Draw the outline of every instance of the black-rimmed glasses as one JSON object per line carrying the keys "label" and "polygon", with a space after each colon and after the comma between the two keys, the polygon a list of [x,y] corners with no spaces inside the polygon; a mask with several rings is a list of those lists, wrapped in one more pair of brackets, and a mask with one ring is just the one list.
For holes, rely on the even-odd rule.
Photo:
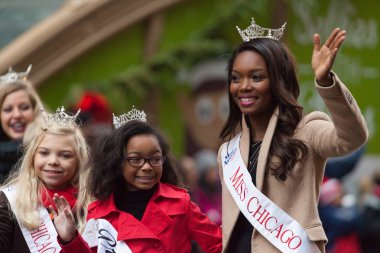
{"label": "black-rimmed glasses", "polygon": [[153,167],[155,167],[162,166],[166,157],[164,156],[154,156],[149,158],[141,157],[126,157],[125,160],[127,160],[131,166],[136,167],[141,167],[147,162]]}

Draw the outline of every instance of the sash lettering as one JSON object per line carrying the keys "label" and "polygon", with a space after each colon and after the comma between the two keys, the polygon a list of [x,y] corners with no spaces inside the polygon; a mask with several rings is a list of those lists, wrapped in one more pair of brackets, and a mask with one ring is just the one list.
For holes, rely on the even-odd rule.
{"label": "sash lettering", "polygon": [[223,168],[224,180],[227,187],[236,204],[247,219],[255,228],[261,234],[278,249],[282,252],[289,253],[299,253],[303,252],[314,253],[321,253],[316,244],[308,239],[306,232],[300,224],[279,207],[256,188],[240,154],[239,146],[240,138],[240,134],[230,141],[229,145],[224,145],[221,152]]}
{"label": "sash lettering", "polygon": [[[50,218],[50,216],[45,207],[39,205],[38,210],[40,217],[40,223],[39,227],[31,231],[26,228],[19,223],[22,232],[25,240],[31,253],[58,253],[61,249],[57,241],[57,233],[55,229],[54,225]],[[8,199],[11,206],[14,205],[15,195],[16,190],[13,186],[3,190]]]}
{"label": "sash lettering", "polygon": [[90,248],[97,247],[97,253],[133,253],[128,246],[124,241],[117,241],[117,236],[118,234],[114,227],[105,219],[90,219],[87,223],[84,231],[82,235],[84,239],[88,244]]}

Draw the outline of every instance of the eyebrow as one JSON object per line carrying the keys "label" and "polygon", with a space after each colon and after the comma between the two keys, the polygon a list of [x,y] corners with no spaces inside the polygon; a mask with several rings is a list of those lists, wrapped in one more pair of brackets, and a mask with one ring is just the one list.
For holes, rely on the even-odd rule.
{"label": "eyebrow", "polygon": [[[265,68],[257,68],[255,69],[251,69],[247,72],[251,73],[258,72],[262,71],[267,73],[269,71]],[[239,73],[242,71],[238,71],[234,69],[232,69],[231,73]]]}
{"label": "eyebrow", "polygon": [[[140,151],[129,151],[131,152],[127,152],[126,155],[133,154],[140,155],[143,153]],[[149,153],[149,154],[153,154],[160,153],[162,154],[162,151],[160,150],[156,150],[154,151]]]}

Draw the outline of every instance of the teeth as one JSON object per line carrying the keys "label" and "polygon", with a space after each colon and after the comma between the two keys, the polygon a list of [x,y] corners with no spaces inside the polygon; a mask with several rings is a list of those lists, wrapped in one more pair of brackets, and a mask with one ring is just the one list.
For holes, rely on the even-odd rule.
{"label": "teeth", "polygon": [[138,178],[142,179],[147,180],[153,179],[153,176],[139,176]]}
{"label": "teeth", "polygon": [[240,98],[242,102],[253,102],[254,100],[254,98],[250,97],[248,98]]}
{"label": "teeth", "polygon": [[59,174],[60,172],[59,171],[55,171],[45,170],[45,172],[50,173]]}
{"label": "teeth", "polygon": [[23,125],[25,124],[19,123],[15,123],[10,126],[16,131],[23,131],[25,126]]}

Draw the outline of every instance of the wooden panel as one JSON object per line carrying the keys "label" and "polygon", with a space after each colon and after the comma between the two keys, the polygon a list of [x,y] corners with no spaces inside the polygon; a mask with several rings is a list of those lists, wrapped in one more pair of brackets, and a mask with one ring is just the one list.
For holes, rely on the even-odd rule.
{"label": "wooden panel", "polygon": [[33,64],[30,80],[36,85],[40,83],[56,72],[86,51],[109,37],[169,7],[182,0],[125,0],[121,1],[109,0],[85,1],[79,4],[70,1],[54,14],[26,32],[19,37],[0,52],[0,73],[5,73],[10,66],[19,71],[25,69],[29,64]]}

